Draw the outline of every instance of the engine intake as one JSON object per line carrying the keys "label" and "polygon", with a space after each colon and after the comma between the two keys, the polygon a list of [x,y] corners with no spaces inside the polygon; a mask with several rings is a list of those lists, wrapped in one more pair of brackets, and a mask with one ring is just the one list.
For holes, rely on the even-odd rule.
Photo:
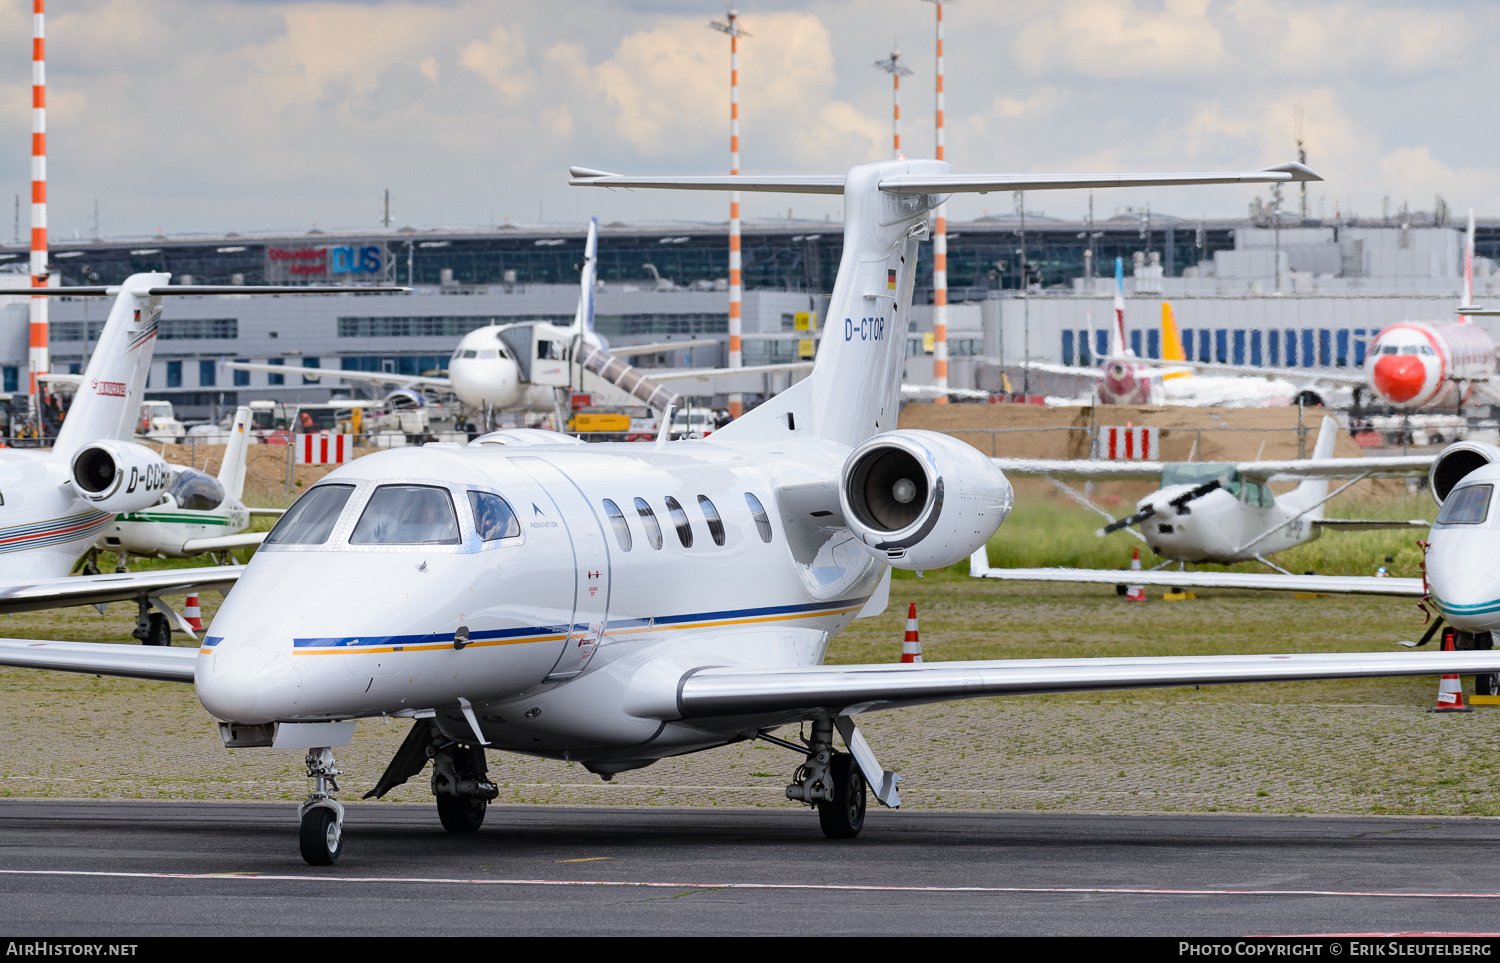
{"label": "engine intake", "polygon": [[845,522],[869,554],[898,568],[917,570],[942,568],[967,558],[993,535],[1010,511],[1013,499],[1011,487],[998,467],[971,446],[942,433],[920,430],[900,430],[876,436],[855,449],[846,462],[840,485],[840,503]]}
{"label": "engine intake", "polygon": [[1483,442],[1463,441],[1450,445],[1438,454],[1429,471],[1430,491],[1439,507],[1459,481],[1477,469],[1500,459],[1500,448]]}
{"label": "engine intake", "polygon": [[170,487],[173,477],[171,469],[158,454],[141,445],[113,440],[94,442],[80,449],[73,458],[70,479],[74,492],[78,497],[100,509],[118,513],[137,511],[155,504]]}

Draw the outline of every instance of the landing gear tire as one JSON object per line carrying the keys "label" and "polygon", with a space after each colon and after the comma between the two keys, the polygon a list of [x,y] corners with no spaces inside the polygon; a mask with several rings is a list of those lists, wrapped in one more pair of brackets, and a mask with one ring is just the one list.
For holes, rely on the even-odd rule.
{"label": "landing gear tire", "polygon": [[1479,674],[1475,676],[1474,694],[1487,696],[1500,695],[1500,674]]}
{"label": "landing gear tire", "polygon": [[857,837],[862,829],[866,812],[866,782],[852,755],[836,753],[828,768],[834,784],[833,800],[817,802],[820,825],[825,836],[832,839],[851,839]]}
{"label": "landing gear tire", "polygon": [[469,833],[479,830],[484,820],[488,801],[479,797],[442,795],[435,798],[440,820],[445,830],[451,833]]}
{"label": "landing gear tire", "polygon": [[142,640],[143,645],[158,646],[171,646],[171,626],[164,614],[157,612],[149,615],[146,633],[146,637]]}
{"label": "landing gear tire", "polygon": [[337,863],[343,849],[342,833],[336,813],[326,807],[318,806],[307,811],[301,819],[299,839],[302,857],[310,866],[329,866]]}

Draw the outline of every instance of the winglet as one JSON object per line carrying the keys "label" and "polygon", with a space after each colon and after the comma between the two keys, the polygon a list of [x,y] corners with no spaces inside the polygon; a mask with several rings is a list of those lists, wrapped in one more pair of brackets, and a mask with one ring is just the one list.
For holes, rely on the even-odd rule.
{"label": "winglet", "polygon": [[1286,173],[1290,175],[1289,181],[1296,182],[1323,181],[1322,177],[1310,168],[1300,162],[1290,162],[1285,164],[1262,168],[1261,171],[1267,173]]}

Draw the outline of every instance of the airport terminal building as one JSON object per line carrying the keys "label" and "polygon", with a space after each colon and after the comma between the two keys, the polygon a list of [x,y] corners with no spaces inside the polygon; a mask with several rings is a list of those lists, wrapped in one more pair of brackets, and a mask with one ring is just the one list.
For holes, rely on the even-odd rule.
{"label": "airport terminal building", "polygon": [[[1357,222],[1281,222],[1279,228],[1253,207],[1243,220],[1189,221],[1134,211],[1091,223],[1013,216],[949,224],[950,383],[999,391],[985,380],[984,368],[1013,367],[1028,358],[1088,366],[1101,352],[1112,308],[1114,258],[1125,261],[1128,338],[1139,355],[1159,355],[1161,301],[1170,300],[1192,357],[1251,364],[1344,367],[1362,364],[1364,348],[1382,326],[1401,319],[1450,319],[1462,284],[1462,226],[1439,212]],[[246,399],[325,400],[331,387],[282,376],[228,371],[218,364],[227,359],[407,374],[442,370],[459,337],[478,326],[524,320],[572,321],[585,230],[581,225],[447,230],[378,229],[360,233],[113,239],[52,243],[52,274],[64,284],[108,284],[142,271],[167,271],[181,284],[349,284],[347,296],[167,299],[147,397],[172,400],[186,419],[205,418]],[[613,224],[601,227],[596,325],[613,344],[713,337],[721,344],[639,358],[641,366],[723,365],[727,356],[727,237],[723,224]],[[843,252],[840,225],[822,220],[747,223],[743,243],[745,364],[790,360],[811,349],[805,316],[820,319]],[[53,300],[50,350],[56,371],[80,370],[109,309],[98,299]],[[0,296],[0,375],[8,392],[24,383],[28,314],[25,299]],[[1477,297],[1500,293],[1500,221],[1482,223],[1478,235]],[[931,332],[931,244],[922,251],[913,316],[918,328]],[[24,287],[27,252],[20,244],[0,245],[0,287]],[[930,381],[930,338],[917,331],[909,346],[908,382]],[[717,386],[758,395],[784,386],[764,376],[744,376],[743,384]],[[412,284],[406,295],[359,294],[368,283]]]}

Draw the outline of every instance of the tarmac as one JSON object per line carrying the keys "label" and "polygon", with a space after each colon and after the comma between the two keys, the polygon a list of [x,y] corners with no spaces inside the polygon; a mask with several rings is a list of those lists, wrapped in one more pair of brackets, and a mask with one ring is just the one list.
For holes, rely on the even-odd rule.
{"label": "tarmac", "polygon": [[856,841],[826,841],[812,812],[779,809],[493,806],[480,833],[445,834],[431,805],[365,804],[348,807],[345,856],[335,868],[310,869],[298,856],[295,804],[38,800],[0,800],[0,931],[9,937],[214,935],[720,935],[945,934],[1218,936],[1351,933],[1493,933],[1500,904],[1500,866],[1491,861],[1500,833],[1495,819],[1198,815],[1091,815],[876,811]]}

